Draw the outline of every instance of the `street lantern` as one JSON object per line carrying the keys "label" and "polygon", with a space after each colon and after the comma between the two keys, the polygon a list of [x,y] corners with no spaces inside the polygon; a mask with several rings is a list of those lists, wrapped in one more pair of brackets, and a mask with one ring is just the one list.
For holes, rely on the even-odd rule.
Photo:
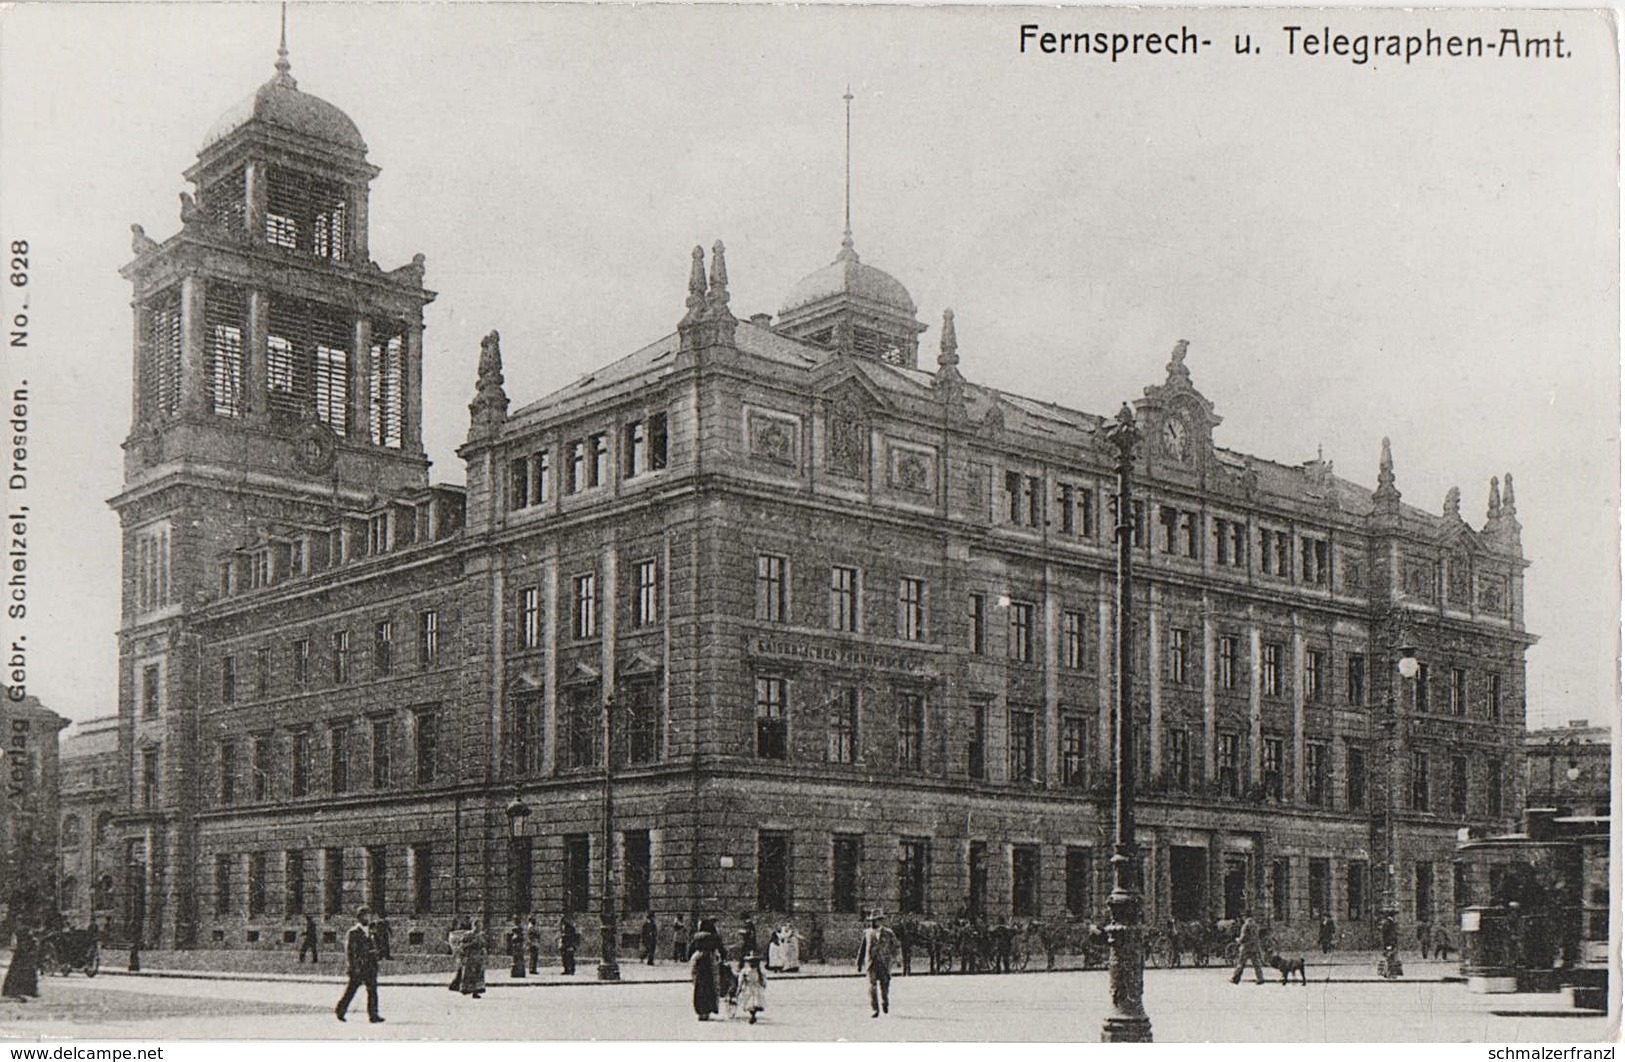
{"label": "street lantern", "polygon": [[613,692],[604,698],[602,716],[602,736],[604,752],[604,777],[602,811],[602,840],[601,957],[596,972],[599,981],[620,981],[621,975],[618,960],[618,931],[615,892],[614,861],[613,756],[613,713],[616,706],[616,698]]}
{"label": "street lantern", "polygon": [[524,959],[524,940],[520,916],[528,909],[529,879],[529,853],[525,851],[524,824],[531,810],[523,801],[517,786],[514,795],[504,809],[510,828],[510,852],[509,857],[511,906],[514,913],[511,934],[517,936],[517,943],[510,937],[511,964],[510,977],[523,978],[526,974]]}
{"label": "street lantern", "polygon": [[1129,406],[1125,402],[1114,422],[1105,430],[1105,438],[1116,448],[1117,630],[1117,692],[1113,755],[1114,773],[1114,834],[1111,860],[1112,888],[1108,901],[1109,988],[1112,1006],[1100,1033],[1103,1042],[1151,1042],[1152,1026],[1143,1006],[1144,957],[1143,952],[1140,865],[1135,836],[1134,809],[1134,759],[1131,662],[1133,658],[1132,579],[1133,513],[1131,480],[1135,453],[1140,434]]}
{"label": "street lantern", "polygon": [[522,800],[517,789],[513,797],[504,809],[510,825],[510,837],[515,843],[523,837],[525,821],[532,810]]}

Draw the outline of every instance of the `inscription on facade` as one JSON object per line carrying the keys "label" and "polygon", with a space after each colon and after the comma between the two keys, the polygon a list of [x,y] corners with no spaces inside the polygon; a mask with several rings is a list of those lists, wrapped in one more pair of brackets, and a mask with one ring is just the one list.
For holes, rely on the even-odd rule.
{"label": "inscription on facade", "polygon": [[788,658],[810,662],[919,674],[926,670],[926,661],[920,656],[856,647],[823,645],[754,636],[748,636],[747,651],[756,656]]}

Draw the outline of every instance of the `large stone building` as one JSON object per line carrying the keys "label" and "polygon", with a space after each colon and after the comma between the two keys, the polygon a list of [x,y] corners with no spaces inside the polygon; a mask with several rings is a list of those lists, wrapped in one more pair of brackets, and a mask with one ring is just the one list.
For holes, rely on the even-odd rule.
{"label": "large stone building", "polygon": [[54,874],[60,768],[58,734],[69,722],[43,705],[39,699],[18,687],[0,686],[0,781],[4,788],[0,796],[0,942],[9,943],[15,923],[40,924],[57,905],[57,880]]}
{"label": "large stone building", "polygon": [[1588,720],[1571,720],[1568,725],[1529,731],[1525,739],[1525,802],[1529,808],[1558,808],[1562,813],[1580,816],[1605,816],[1610,815],[1613,777],[1612,760],[1613,731],[1605,726],[1591,726]]}
{"label": "large stone building", "polygon": [[106,716],[80,722],[61,736],[57,874],[59,910],[70,923],[79,927],[94,921],[97,927],[119,919],[119,881],[124,869],[113,821],[125,804],[119,745],[119,717]]}
{"label": "large stone building", "polygon": [[[308,912],[335,929],[358,902],[386,909],[407,946],[434,943],[454,913],[598,912],[605,887],[604,835],[613,837],[610,893],[623,914],[789,914],[849,941],[860,910],[1052,918],[1099,915],[1106,891],[1114,605],[1110,456],[1099,416],[980,386],[963,376],[950,313],[923,368],[917,309],[901,282],[859,259],[851,240],[791,292],[778,316],[734,317],[722,245],[694,253],[677,330],[544,398],[510,403],[495,332],[484,341],[465,446],[466,488],[431,486],[421,441],[424,261],[380,269],[367,253],[369,165],[360,132],[337,108],[297,88],[283,60],[275,77],[225,117],[200,150],[178,233],[159,243],[136,231],[135,410],[119,497],[125,552],[119,729],[129,806],[119,820],[126,920],[152,940],[180,946],[286,943]],[[1402,503],[1386,440],[1373,484],[1225,450],[1214,437],[1221,418],[1195,385],[1183,341],[1134,407],[1144,434],[1133,539],[1143,592],[1135,686],[1143,768],[1140,819],[1150,918],[1213,918],[1259,906],[1288,940],[1330,910],[1351,942],[1366,939],[1391,882],[1405,917],[1447,912],[1456,829],[1511,823],[1524,710],[1523,568],[1512,485],[1492,482],[1487,523],[1469,527],[1453,490],[1438,515]],[[1411,687],[1395,675],[1400,646],[1414,640],[1423,669]]]}

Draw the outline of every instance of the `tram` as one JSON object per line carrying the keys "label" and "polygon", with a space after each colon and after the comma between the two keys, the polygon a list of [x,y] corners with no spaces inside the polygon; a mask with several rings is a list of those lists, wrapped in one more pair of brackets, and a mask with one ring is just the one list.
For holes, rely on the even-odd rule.
{"label": "tram", "polygon": [[1527,809],[1524,832],[1500,837],[1463,839],[1457,849],[1458,904],[1461,908],[1462,953],[1461,968],[1470,991],[1490,993],[1571,991],[1577,1008],[1605,1010],[1608,984],[1610,856],[1611,823],[1609,816],[1571,816],[1558,809]]}

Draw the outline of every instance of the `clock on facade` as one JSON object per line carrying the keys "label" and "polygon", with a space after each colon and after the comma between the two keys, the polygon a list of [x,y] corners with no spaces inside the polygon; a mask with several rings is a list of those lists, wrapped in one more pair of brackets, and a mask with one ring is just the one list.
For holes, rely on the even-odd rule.
{"label": "clock on facade", "polygon": [[1162,444],[1165,454],[1174,459],[1183,462],[1188,458],[1188,432],[1183,421],[1176,418],[1169,418],[1164,424],[1162,431]]}
{"label": "clock on facade", "polygon": [[325,474],[333,468],[336,454],[333,436],[327,428],[317,423],[310,423],[300,430],[294,441],[295,462],[302,471],[314,475]]}

